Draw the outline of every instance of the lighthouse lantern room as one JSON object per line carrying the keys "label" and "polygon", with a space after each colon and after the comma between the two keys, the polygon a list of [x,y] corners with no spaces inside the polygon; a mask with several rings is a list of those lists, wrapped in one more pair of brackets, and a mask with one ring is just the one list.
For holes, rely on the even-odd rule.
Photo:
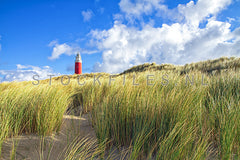
{"label": "lighthouse lantern room", "polygon": [[75,74],[82,74],[82,62],[81,57],[78,51],[75,62]]}

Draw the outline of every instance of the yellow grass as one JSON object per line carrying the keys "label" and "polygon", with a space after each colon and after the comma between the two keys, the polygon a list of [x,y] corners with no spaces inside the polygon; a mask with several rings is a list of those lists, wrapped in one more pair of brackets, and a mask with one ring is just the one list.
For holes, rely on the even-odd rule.
{"label": "yellow grass", "polygon": [[[65,84],[69,83],[66,75],[64,78],[58,77],[52,78],[51,85],[49,85],[49,80],[40,81],[40,85],[33,85],[34,82],[22,82],[0,83],[0,144],[8,137],[19,135],[23,133],[36,133],[43,136],[48,135],[54,132],[58,132],[62,123],[63,114],[68,110],[75,110],[80,108],[83,113],[89,112],[92,116],[92,124],[95,130],[99,146],[95,151],[95,157],[106,157],[104,152],[107,152],[112,146],[116,146],[120,148],[127,147],[129,159],[143,159],[147,158],[158,159],[203,159],[208,158],[233,159],[238,159],[240,151],[240,74],[239,70],[240,66],[240,62],[239,58],[219,58],[221,59],[189,64],[183,66],[148,64],[136,66],[114,77],[110,77],[110,75],[101,73],[93,74],[85,74],[81,77],[79,82],[85,85],[79,85],[77,75],[70,76],[70,82],[68,85],[62,85],[61,81]],[[87,144],[83,141],[79,141],[79,143],[73,146],[66,158],[73,159],[88,153],[88,148],[84,154],[80,147],[92,146],[93,144]],[[100,84],[93,80],[99,77]]]}

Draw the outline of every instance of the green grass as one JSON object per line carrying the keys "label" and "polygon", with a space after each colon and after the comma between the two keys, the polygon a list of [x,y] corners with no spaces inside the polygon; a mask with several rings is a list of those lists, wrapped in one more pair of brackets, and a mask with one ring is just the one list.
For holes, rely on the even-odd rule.
{"label": "green grass", "polygon": [[[195,72],[190,73],[189,76],[194,75],[194,83],[192,86],[189,81],[186,86],[186,76],[168,73],[169,83],[166,87],[161,84],[164,72],[144,72],[146,73],[137,74],[139,86],[132,86],[132,74],[127,75],[126,85],[122,85],[122,81],[123,77],[117,77],[113,85],[109,86],[109,79],[104,79],[101,86],[94,86],[89,82],[83,87],[78,89],[76,96],[77,99],[81,99],[86,111],[91,111],[93,118],[93,124],[100,143],[108,139],[112,143],[107,145],[124,146],[130,146],[132,149],[130,159],[142,159],[142,157],[153,157],[159,159],[203,159],[216,154],[218,154],[213,157],[223,159],[239,158],[240,134],[239,126],[240,114],[240,95],[239,72],[229,72],[214,76],[204,75],[207,86],[202,85],[202,74]],[[155,74],[155,83],[152,87],[146,84],[146,74]]]}
{"label": "green grass", "polygon": [[193,71],[198,71],[203,73],[214,74],[223,72],[230,69],[235,71],[240,69],[240,58],[234,57],[229,57],[231,58],[225,57],[220,57],[222,58],[212,60],[202,61],[194,63],[182,65],[181,66],[169,64],[163,64],[159,65],[155,63],[150,63],[152,64],[146,63],[141,65],[135,66],[127,70],[120,74],[125,74],[135,72],[142,72],[151,70],[152,71],[169,71],[177,73],[185,74],[190,72]]}
{"label": "green grass", "polygon": [[26,85],[22,85],[21,83],[13,83],[9,84],[1,84],[0,101],[0,143],[2,143],[5,138],[14,136],[18,135],[22,133],[36,133],[40,135],[46,135],[59,130],[62,123],[62,118],[65,111],[67,107],[70,103],[69,95],[58,87],[42,86],[34,86],[30,84]]}
{"label": "green grass", "polygon": [[[86,75],[87,78],[85,86],[79,86],[76,81],[77,75],[71,76],[73,80],[69,85],[64,86],[59,83],[61,78],[54,78],[51,87],[48,80],[41,81],[39,86],[35,86],[30,82],[22,82],[4,83],[0,84],[0,144],[8,137],[15,136],[24,133],[36,133],[44,136],[58,131],[62,123],[62,118],[65,111],[70,107],[74,109],[74,107],[83,106],[83,112],[90,112],[92,115],[92,122],[96,132],[99,146],[93,151],[98,158],[103,157],[112,146],[116,146],[120,148],[126,147],[128,151],[128,159],[213,159],[240,159],[240,86],[239,59],[235,58],[222,58],[222,59],[180,66],[181,70],[170,65],[161,65],[166,70],[161,69],[155,64],[150,64],[145,66],[134,67],[125,74],[121,74],[114,78],[110,86],[108,74],[100,78],[101,84],[93,85],[93,74]],[[72,146],[72,149],[68,150],[67,159],[76,159],[86,154],[91,157],[86,143],[82,141]],[[147,75],[153,75],[154,81],[154,85],[147,85]],[[192,86],[189,80],[186,85],[186,72],[191,79],[194,75],[194,82]],[[133,79],[134,75],[139,85],[133,85]],[[219,74],[208,74],[212,68],[212,72],[217,70]],[[204,72],[204,82],[209,85],[202,85],[202,76]],[[167,73],[168,85],[162,85],[166,83],[166,77]],[[127,77],[123,86],[124,80],[124,75]],[[158,70],[153,70],[154,66]],[[89,146],[94,145],[89,142]],[[145,68],[151,66],[151,69]],[[107,158],[111,159],[111,155]]]}

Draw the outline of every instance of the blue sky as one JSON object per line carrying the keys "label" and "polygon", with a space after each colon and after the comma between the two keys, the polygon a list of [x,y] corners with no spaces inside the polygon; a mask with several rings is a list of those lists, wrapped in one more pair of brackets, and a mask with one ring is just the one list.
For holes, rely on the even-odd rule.
{"label": "blue sky", "polygon": [[240,56],[240,0],[201,0],[197,1],[181,0],[116,0],[111,1],[97,0],[27,0],[0,0],[0,81],[27,80],[31,80],[33,74],[39,74],[41,78],[47,78],[48,74],[60,75],[61,74],[73,74],[73,69],[75,54],[80,51],[83,62],[83,73],[96,72],[101,72],[118,73],[132,66],[148,62],[182,64],[203,60],[217,58],[223,56]]}

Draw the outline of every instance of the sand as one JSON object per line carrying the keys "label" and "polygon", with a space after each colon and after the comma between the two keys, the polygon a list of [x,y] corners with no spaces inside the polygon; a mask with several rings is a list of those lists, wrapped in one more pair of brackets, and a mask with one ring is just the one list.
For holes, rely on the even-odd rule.
{"label": "sand", "polygon": [[80,117],[81,116],[64,115],[63,120],[63,124],[59,132],[50,136],[47,136],[43,138],[39,136],[34,134],[28,135],[23,135],[16,137],[7,139],[3,144],[2,148],[2,152],[1,159],[11,159],[12,148],[16,148],[15,159],[20,160],[24,159],[29,160],[38,160],[47,159],[51,160],[60,159],[64,159],[68,150],[69,146],[72,146],[72,143],[80,140],[87,137],[91,139],[91,141],[97,141],[95,133],[92,127],[90,119],[89,114],[84,114]]}

